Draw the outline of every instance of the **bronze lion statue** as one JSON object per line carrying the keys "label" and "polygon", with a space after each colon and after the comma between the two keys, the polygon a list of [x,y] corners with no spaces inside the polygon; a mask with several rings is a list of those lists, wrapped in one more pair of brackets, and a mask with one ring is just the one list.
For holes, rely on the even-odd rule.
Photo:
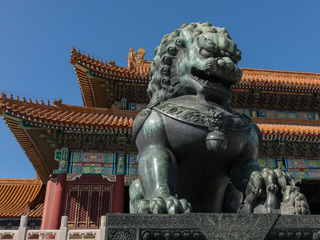
{"label": "bronze lion statue", "polygon": [[209,23],[200,23],[183,24],[178,30],[164,36],[160,45],[155,50],[154,58],[150,70],[150,81],[147,92],[151,99],[148,108],[139,113],[135,119],[132,132],[139,151],[139,178],[130,185],[130,213],[167,213],[172,214],[193,212],[215,212],[232,211],[265,213],[276,212],[285,214],[294,213],[310,213],[304,194],[298,193],[291,175],[279,169],[274,170],[266,169],[261,170],[256,161],[262,139],[260,130],[248,117],[234,112],[229,104],[232,93],[232,86],[240,81],[243,73],[236,65],[241,59],[241,53],[225,28],[216,27]]}

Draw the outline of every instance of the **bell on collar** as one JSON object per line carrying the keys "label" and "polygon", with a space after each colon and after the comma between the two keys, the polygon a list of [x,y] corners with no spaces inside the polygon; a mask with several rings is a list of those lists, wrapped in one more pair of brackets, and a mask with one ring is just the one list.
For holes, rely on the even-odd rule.
{"label": "bell on collar", "polygon": [[206,146],[208,150],[217,152],[222,152],[226,150],[227,146],[227,139],[224,133],[223,132],[216,129],[215,130],[208,133],[206,137]]}

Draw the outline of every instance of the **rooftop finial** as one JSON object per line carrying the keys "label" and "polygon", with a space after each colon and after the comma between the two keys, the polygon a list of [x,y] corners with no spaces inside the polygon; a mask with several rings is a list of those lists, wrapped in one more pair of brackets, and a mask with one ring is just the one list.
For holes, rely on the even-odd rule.
{"label": "rooftop finial", "polygon": [[37,99],[35,99],[35,104],[39,104]]}
{"label": "rooftop finial", "polygon": [[29,103],[32,103],[32,101],[30,97],[29,99]]}
{"label": "rooftop finial", "polygon": [[44,105],[44,101],[42,99],[41,101],[41,105]]}
{"label": "rooftop finial", "polygon": [[10,99],[13,100],[13,94],[10,94]]}
{"label": "rooftop finial", "polygon": [[17,101],[19,101],[19,95],[17,95],[16,98]]}
{"label": "rooftop finial", "polygon": [[23,102],[26,102],[26,100],[24,96],[23,98]]}
{"label": "rooftop finial", "polygon": [[49,107],[50,105],[50,101],[48,99],[47,104]]}
{"label": "rooftop finial", "polygon": [[53,101],[54,106],[57,106],[55,107],[60,106],[61,108],[62,104],[62,100],[61,99],[57,100],[56,99],[54,100]]}

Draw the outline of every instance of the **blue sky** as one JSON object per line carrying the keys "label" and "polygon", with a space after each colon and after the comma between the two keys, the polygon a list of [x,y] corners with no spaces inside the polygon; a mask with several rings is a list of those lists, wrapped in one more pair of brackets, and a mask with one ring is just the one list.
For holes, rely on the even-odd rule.
{"label": "blue sky", "polygon": [[[142,48],[146,50],[145,59],[152,60],[154,48],[158,45],[164,34],[169,33],[178,28],[184,23],[199,22],[211,22],[214,26],[225,27],[242,52],[242,60],[239,64],[240,67],[310,72],[320,72],[319,21],[320,1],[198,1],[81,1],[27,1],[1,0],[0,5],[0,90],[9,93],[19,93],[20,100],[23,96],[47,100],[62,99],[63,103],[82,105],[81,95],[73,68],[69,61],[72,45],[101,59],[115,61],[117,65],[126,66],[126,58],[131,47],[135,49]],[[2,120],[0,120],[0,178],[35,178],[35,171],[22,150]]]}

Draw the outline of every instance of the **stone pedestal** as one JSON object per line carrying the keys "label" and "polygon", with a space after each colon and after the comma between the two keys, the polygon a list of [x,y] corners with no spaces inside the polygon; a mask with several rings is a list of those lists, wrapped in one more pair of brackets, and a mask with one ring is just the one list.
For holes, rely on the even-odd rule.
{"label": "stone pedestal", "polygon": [[267,239],[320,239],[320,215],[295,216],[288,215],[284,216],[273,214],[240,214],[194,213],[173,216],[171,215],[144,215],[122,214],[108,214],[106,225],[106,239],[111,240],[136,240],[140,239],[145,240],[194,240],[217,239],[221,240],[228,239],[254,239],[258,240]]}

